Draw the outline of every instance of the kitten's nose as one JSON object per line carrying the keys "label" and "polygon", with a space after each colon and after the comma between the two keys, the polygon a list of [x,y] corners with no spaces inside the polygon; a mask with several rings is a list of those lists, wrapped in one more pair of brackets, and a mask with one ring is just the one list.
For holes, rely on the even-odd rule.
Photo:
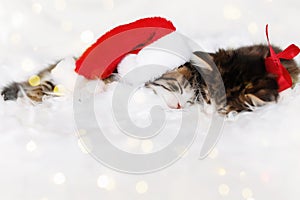
{"label": "kitten's nose", "polygon": [[167,102],[168,107],[172,109],[181,109],[182,107],[179,102],[176,104],[172,104]]}

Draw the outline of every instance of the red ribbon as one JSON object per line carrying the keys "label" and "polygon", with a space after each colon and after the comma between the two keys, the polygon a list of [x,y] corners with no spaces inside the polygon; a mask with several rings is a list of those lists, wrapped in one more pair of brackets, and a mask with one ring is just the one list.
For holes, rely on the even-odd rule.
{"label": "red ribbon", "polygon": [[283,59],[290,60],[297,56],[300,52],[300,48],[293,44],[288,47],[280,53],[276,54],[271,45],[269,40],[268,29],[268,25],[266,25],[266,34],[269,47],[270,51],[270,56],[265,59],[265,63],[266,71],[277,76],[277,82],[279,87],[278,91],[280,92],[291,87],[293,83],[292,84],[292,79],[289,73],[285,67],[281,64],[280,59]]}

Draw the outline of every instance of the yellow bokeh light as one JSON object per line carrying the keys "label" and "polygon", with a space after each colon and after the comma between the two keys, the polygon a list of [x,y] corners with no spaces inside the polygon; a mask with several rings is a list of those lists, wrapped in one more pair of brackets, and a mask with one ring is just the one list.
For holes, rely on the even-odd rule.
{"label": "yellow bokeh light", "polygon": [[220,168],[218,169],[218,173],[221,177],[222,176],[226,175],[227,172],[226,171],[224,168]]}
{"label": "yellow bokeh light", "polygon": [[143,194],[147,192],[148,190],[148,186],[147,182],[143,181],[141,181],[137,183],[136,186],[136,190],[139,194]]}
{"label": "yellow bokeh light", "polygon": [[244,188],[242,191],[242,195],[246,200],[247,198],[247,200],[253,196],[253,194],[252,190],[248,188]]}
{"label": "yellow bokeh light", "polygon": [[229,186],[225,184],[223,184],[219,186],[219,192],[221,196],[227,196],[229,194],[230,190]]}
{"label": "yellow bokeh light", "polygon": [[246,172],[245,171],[241,171],[239,175],[241,180],[244,181],[246,178]]}
{"label": "yellow bokeh light", "polygon": [[66,88],[62,85],[56,85],[53,90],[53,92],[57,95],[64,95],[66,92]]}
{"label": "yellow bokeh light", "polygon": [[111,177],[109,180],[108,186],[107,184],[106,190],[110,191],[115,189],[115,182]]}
{"label": "yellow bokeh light", "polygon": [[226,5],[223,10],[224,17],[229,20],[238,20],[241,16],[241,11],[237,6],[233,5]]}
{"label": "yellow bokeh light", "polygon": [[39,76],[35,75],[34,75],[30,77],[28,81],[28,84],[29,82],[30,86],[34,86],[32,87],[40,85],[41,81]]}

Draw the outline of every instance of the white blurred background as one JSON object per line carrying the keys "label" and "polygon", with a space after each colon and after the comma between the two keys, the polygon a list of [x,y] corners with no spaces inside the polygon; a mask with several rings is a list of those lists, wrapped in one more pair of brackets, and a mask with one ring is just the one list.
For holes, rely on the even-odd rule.
{"label": "white blurred background", "polygon": [[[74,133],[70,100],[51,107],[53,113],[49,113],[49,108],[26,106],[22,103],[6,102],[0,101],[0,198],[8,200],[59,200],[134,199],[192,200],[197,199],[264,200],[268,199],[277,200],[298,200],[300,195],[299,187],[300,183],[300,162],[299,158],[300,142],[299,120],[300,100],[300,92],[298,87],[293,91],[287,91],[287,95],[279,101],[278,105],[268,107],[255,113],[242,115],[237,119],[225,124],[223,136],[216,148],[206,160],[202,161],[197,160],[198,151],[197,146],[192,148],[191,153],[171,167],[155,174],[135,176],[117,173],[106,168],[81,151]],[[265,42],[265,26],[268,22],[271,42],[284,48],[292,43],[300,45],[300,37],[299,16],[300,2],[293,0],[263,0],[241,1],[232,0],[216,1],[188,0],[184,1],[174,0],[5,0],[0,0],[0,87],[14,80],[22,80],[47,64],[68,56],[78,56],[101,35],[113,27],[145,17],[154,16],[162,16],[172,21],[179,32],[196,41],[207,51],[213,51],[219,48],[236,47],[249,44]]]}

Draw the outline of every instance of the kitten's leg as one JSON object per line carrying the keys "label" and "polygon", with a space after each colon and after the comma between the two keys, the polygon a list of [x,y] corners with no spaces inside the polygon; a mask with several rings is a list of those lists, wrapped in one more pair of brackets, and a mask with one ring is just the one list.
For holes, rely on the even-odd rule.
{"label": "kitten's leg", "polygon": [[276,102],[278,98],[279,95],[278,90],[278,86],[275,78],[267,76],[267,77],[262,78],[257,80],[253,80],[253,81],[247,84],[245,88],[235,95],[232,93],[236,93],[233,91],[228,90],[227,93],[227,105],[223,111],[221,112],[227,114],[232,111],[240,112],[243,111],[253,111],[256,107],[260,107],[265,105],[271,102]]}
{"label": "kitten's leg", "polygon": [[17,98],[26,96],[32,100],[32,101],[41,102],[44,96],[49,95],[53,95],[53,90],[55,86],[55,84],[51,76],[51,72],[57,65],[60,61],[59,61],[54,64],[49,66],[43,70],[38,73],[37,75],[40,79],[40,84],[36,86],[31,86],[28,81],[20,82],[14,82],[3,88],[1,94],[3,97],[4,101],[11,100],[16,100]]}
{"label": "kitten's leg", "polygon": [[[30,85],[28,81],[20,82],[14,82],[3,88],[1,94],[3,97],[4,101],[11,100],[17,100],[17,98],[22,97],[27,97],[31,100],[35,102],[42,102],[44,97],[47,96],[57,96],[53,91],[56,85],[56,84],[52,77],[51,72],[58,64],[61,60],[46,68],[37,74],[37,75],[40,79],[40,84],[36,86],[34,86]],[[114,74],[113,74],[109,77],[103,80],[105,84],[108,84],[115,81],[118,81],[119,77],[116,73]]]}
{"label": "kitten's leg", "polygon": [[20,85],[22,84],[14,82],[9,85],[3,88],[1,92],[1,96],[3,96],[3,98],[5,101],[10,100],[15,100],[19,97],[20,93]]}

